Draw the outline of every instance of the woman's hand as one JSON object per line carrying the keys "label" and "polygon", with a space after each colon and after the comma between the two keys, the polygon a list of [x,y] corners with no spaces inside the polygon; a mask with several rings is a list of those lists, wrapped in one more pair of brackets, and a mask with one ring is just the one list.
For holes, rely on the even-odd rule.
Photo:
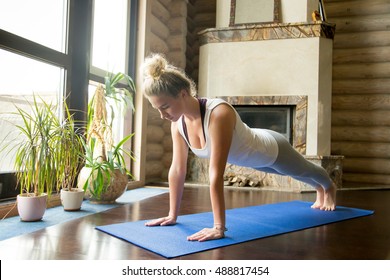
{"label": "woman's hand", "polygon": [[176,224],[176,219],[170,216],[166,216],[168,217],[164,217],[153,220],[145,223],[146,226],[165,226],[172,225]]}
{"label": "woman's hand", "polygon": [[198,232],[192,235],[187,237],[187,240],[190,241],[202,241],[218,239],[224,238],[224,233],[226,230],[225,228],[215,227],[211,228],[205,228]]}

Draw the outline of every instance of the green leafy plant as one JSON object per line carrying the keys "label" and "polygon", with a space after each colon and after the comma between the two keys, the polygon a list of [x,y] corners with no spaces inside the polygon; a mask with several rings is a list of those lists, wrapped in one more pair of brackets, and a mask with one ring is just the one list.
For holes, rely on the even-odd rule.
{"label": "green leafy plant", "polygon": [[32,196],[40,196],[43,192],[50,196],[54,190],[58,191],[62,188],[72,188],[75,184],[83,159],[84,152],[83,139],[83,135],[80,128],[76,127],[73,117],[64,101],[63,117],[57,116],[58,107],[48,103],[41,97],[34,95],[32,102],[27,101],[27,106],[15,106],[17,111],[10,113],[22,122],[12,124],[17,130],[17,136],[7,145],[3,147],[1,151],[7,150],[8,153],[15,152],[14,161],[14,169],[16,172],[17,183],[21,186],[21,194],[26,193]]}
{"label": "green leafy plant", "polygon": [[35,197],[45,193],[50,196],[56,184],[56,171],[54,165],[55,159],[55,155],[53,147],[55,145],[54,141],[55,127],[58,120],[53,106],[45,102],[41,97],[39,101],[35,95],[33,97],[33,103],[30,103],[29,110],[23,109],[17,106],[14,114],[22,119],[22,124],[16,124],[15,126],[18,130],[20,135],[13,143],[11,150],[16,150],[14,167],[16,171],[17,182],[21,185],[21,192],[32,193]]}
{"label": "green leafy plant", "polygon": [[135,134],[130,134],[121,140],[117,145],[113,147],[112,151],[107,151],[107,160],[101,160],[98,158],[94,157],[94,152],[96,143],[96,139],[92,138],[89,142],[84,142],[85,156],[85,167],[90,168],[90,172],[88,177],[83,186],[84,192],[88,189],[91,194],[93,198],[100,199],[102,195],[107,191],[110,186],[111,181],[115,170],[119,170],[120,173],[128,175],[130,179],[133,177],[129,170],[126,167],[125,159],[123,153],[129,157],[134,160],[132,154],[127,150],[122,148],[125,142],[127,142]]}
{"label": "green leafy plant", "polygon": [[61,189],[72,191],[72,188],[76,187],[77,177],[84,161],[84,139],[83,135],[85,130],[83,126],[77,125],[65,101],[64,104],[63,117],[58,119],[58,124],[57,122],[53,141],[56,145],[54,147],[56,179],[56,188],[58,192]]}
{"label": "green leafy plant", "polygon": [[[92,198],[99,200],[104,193],[109,189],[117,171],[131,178],[132,176],[126,165],[124,155],[128,156],[131,160],[135,160],[130,151],[124,148],[124,144],[132,138],[133,134],[128,135],[116,144],[114,142],[112,132],[113,121],[116,116],[116,112],[122,107],[122,115],[130,106],[133,111],[133,95],[135,92],[135,86],[133,80],[129,76],[122,73],[118,73],[114,75],[112,74],[106,76],[104,85],[98,86],[92,99],[88,106],[88,120],[86,141],[84,142],[85,156],[85,167],[89,168],[89,173],[85,181],[82,186],[85,191],[89,191]],[[121,81],[125,81],[126,87],[120,87]]]}

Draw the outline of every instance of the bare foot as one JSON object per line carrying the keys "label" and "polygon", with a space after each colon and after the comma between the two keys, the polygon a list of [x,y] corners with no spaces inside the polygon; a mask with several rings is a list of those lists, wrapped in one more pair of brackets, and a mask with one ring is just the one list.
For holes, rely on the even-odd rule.
{"label": "bare foot", "polygon": [[337,188],[335,184],[333,183],[329,189],[325,190],[324,193],[324,201],[322,207],[320,207],[321,210],[326,211],[334,211],[336,207],[336,196]]}
{"label": "bare foot", "polygon": [[317,194],[315,203],[311,206],[311,208],[318,209],[319,209],[323,206],[324,202],[324,191],[322,187],[318,187],[317,189],[316,187],[316,192]]}

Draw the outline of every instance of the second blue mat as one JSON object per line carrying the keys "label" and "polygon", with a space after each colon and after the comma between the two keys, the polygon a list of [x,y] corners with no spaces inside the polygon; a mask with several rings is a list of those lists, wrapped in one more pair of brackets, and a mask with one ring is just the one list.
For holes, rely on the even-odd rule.
{"label": "second blue mat", "polygon": [[222,239],[203,242],[195,242],[187,241],[186,237],[202,229],[213,225],[213,216],[211,212],[179,216],[177,225],[163,227],[159,226],[155,227],[147,227],[144,225],[145,221],[130,222],[100,226],[96,228],[101,231],[134,244],[145,249],[149,250],[166,258],[172,258],[225,246],[236,244],[252,240],[300,230],[373,214],[373,211],[337,206],[336,211],[322,211],[310,208],[312,202],[294,201],[232,209],[226,211],[227,228],[226,237]]}

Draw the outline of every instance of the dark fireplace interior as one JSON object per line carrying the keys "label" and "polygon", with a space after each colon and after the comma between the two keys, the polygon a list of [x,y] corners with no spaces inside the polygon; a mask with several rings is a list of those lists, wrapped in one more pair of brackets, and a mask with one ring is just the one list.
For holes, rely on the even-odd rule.
{"label": "dark fireplace interior", "polygon": [[259,128],[270,129],[278,132],[285,136],[292,144],[293,139],[292,137],[294,106],[286,105],[236,105],[234,106],[244,123],[246,123],[249,127],[254,128]]}

